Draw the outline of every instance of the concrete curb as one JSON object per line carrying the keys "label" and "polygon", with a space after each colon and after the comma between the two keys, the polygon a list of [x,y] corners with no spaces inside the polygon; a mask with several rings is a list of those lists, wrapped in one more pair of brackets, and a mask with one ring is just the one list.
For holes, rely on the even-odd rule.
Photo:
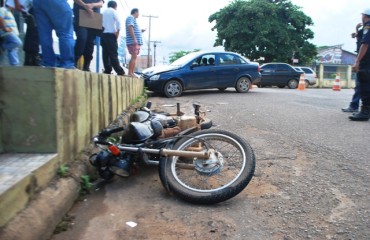
{"label": "concrete curb", "polygon": [[[88,163],[87,159],[80,156],[79,160],[71,161],[70,172],[71,177],[61,178],[57,177],[50,183],[48,187],[41,191],[34,200],[30,201],[29,205],[14,217],[7,225],[0,229],[0,239],[9,240],[48,240],[52,236],[56,226],[60,223],[65,215],[72,207],[79,196],[81,175],[92,175],[95,169]],[[128,121],[130,114],[145,103],[147,99],[145,98],[131,106],[116,118],[110,125],[113,126],[122,126]],[[89,149],[92,145],[86,146],[85,150]]]}
{"label": "concrete curb", "polygon": [[45,240],[50,239],[56,227],[63,217],[71,208],[79,195],[80,185],[79,178],[88,172],[86,164],[81,161],[78,161],[71,166],[72,177],[55,179],[48,187],[38,194],[36,198],[10,222],[2,229],[0,231],[0,239],[13,240]]}

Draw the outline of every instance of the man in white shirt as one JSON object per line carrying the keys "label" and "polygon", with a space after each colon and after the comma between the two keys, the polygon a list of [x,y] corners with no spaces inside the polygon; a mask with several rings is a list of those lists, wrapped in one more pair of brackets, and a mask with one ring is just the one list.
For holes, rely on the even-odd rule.
{"label": "man in white shirt", "polygon": [[125,73],[122,67],[120,66],[118,58],[118,47],[117,40],[120,32],[121,24],[116,10],[117,8],[117,3],[114,1],[108,1],[108,8],[104,11],[102,15],[103,21],[103,26],[104,30],[101,39],[102,51],[103,55],[104,73],[111,75],[112,67],[118,75],[124,75]]}

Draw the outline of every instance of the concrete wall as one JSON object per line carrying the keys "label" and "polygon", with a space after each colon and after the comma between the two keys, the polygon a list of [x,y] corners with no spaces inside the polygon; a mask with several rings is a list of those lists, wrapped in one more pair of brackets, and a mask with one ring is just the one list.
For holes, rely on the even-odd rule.
{"label": "concrete wall", "polygon": [[[15,167],[14,173],[25,174],[6,190],[0,194],[0,227],[2,227],[31,202],[36,192],[42,191],[55,176],[59,166],[75,159],[81,151],[85,149],[91,141],[91,137],[110,124],[120,114],[129,108],[136,99],[143,95],[144,87],[143,80],[135,78],[121,77],[114,75],[99,74],[80,71],[55,68],[25,67],[0,67],[0,153],[33,153],[47,158],[41,165],[36,169],[26,168],[26,173],[22,173],[20,167]],[[32,159],[28,158],[23,162],[16,162],[23,165],[33,164]],[[13,157],[11,161],[15,163],[17,158]],[[16,156],[21,154],[6,154]],[[8,175],[12,175],[12,171]]]}
{"label": "concrete wall", "polygon": [[143,94],[143,81],[140,79],[110,75],[85,72],[77,70],[69,70],[58,68],[20,67],[2,67],[0,73],[0,152],[41,153],[57,153],[61,162],[67,162],[71,160],[89,144],[92,136],[98,132],[101,128],[105,127],[123,111],[127,109],[132,101]]}
{"label": "concrete wall", "polygon": [[[340,80],[341,88],[354,88],[355,86],[355,80],[351,78],[353,77],[352,69],[352,65],[329,65],[320,64],[318,67],[317,71],[318,81],[313,87],[324,88],[332,88],[334,84],[336,79],[336,75],[339,74]],[[327,67],[328,66],[335,67],[336,71],[334,72],[330,72],[329,74],[325,71],[325,67]],[[326,75],[330,75],[330,78],[325,77],[325,74],[326,72]]]}

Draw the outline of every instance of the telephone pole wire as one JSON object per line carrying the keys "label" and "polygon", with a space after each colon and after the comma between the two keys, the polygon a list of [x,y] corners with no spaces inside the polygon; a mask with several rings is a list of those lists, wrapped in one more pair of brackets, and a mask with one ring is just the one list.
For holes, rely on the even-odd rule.
{"label": "telephone pole wire", "polygon": [[150,66],[150,44],[151,40],[150,42],[151,34],[151,18],[158,18],[158,16],[147,15],[143,15],[143,17],[148,17],[149,19],[149,30],[148,35],[149,33],[148,46],[148,50],[147,65],[148,69]]}

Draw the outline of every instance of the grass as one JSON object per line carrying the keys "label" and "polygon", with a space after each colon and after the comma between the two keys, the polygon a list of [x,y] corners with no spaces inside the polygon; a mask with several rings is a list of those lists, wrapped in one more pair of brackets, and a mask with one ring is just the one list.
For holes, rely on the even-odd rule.
{"label": "grass", "polygon": [[58,175],[61,177],[65,177],[69,176],[69,167],[64,164],[60,166],[58,170]]}

